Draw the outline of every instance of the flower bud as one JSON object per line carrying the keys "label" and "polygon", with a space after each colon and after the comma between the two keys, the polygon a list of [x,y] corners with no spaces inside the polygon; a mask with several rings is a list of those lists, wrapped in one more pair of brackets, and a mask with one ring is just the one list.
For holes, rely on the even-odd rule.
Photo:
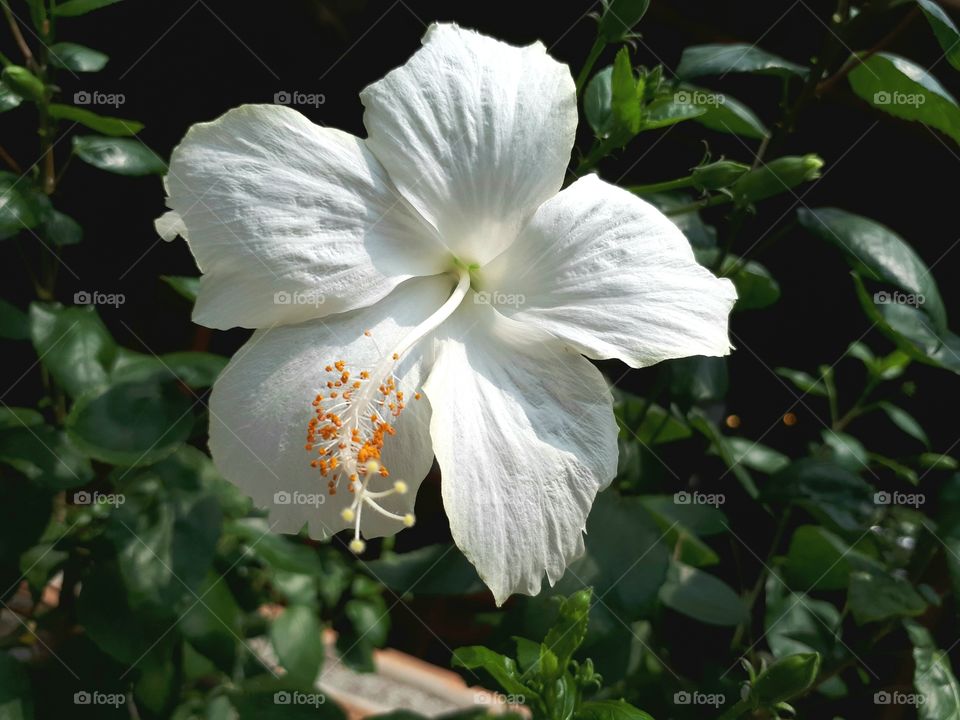
{"label": "flower bud", "polygon": [[731,186],[742,176],[750,171],[750,167],[744,164],[732,161],[722,160],[694,168],[691,173],[694,187],[701,191],[708,190],[717,190]]}
{"label": "flower bud", "polygon": [[760,200],[785,192],[796,186],[819,177],[819,172],[825,163],[818,155],[810,154],[803,156],[788,156],[779,158],[742,176],[732,188],[739,204],[743,204]]}
{"label": "flower bud", "polygon": [[11,90],[22,98],[35,101],[43,98],[45,91],[45,87],[41,80],[25,67],[14,65],[10,65],[3,69],[1,77],[4,84]]}

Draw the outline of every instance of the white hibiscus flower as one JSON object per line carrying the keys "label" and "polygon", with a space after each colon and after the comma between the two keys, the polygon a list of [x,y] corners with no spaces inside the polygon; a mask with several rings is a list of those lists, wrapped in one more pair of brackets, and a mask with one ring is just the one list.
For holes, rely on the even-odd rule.
{"label": "white hibiscus flower", "polygon": [[617,358],[636,368],[674,357],[728,354],[727,317],[736,296],[733,287],[698,265],[684,236],[655,207],[591,175],[561,191],[577,125],[576,95],[569,69],[549,57],[541,43],[519,49],[454,25],[433,25],[411,60],[361,92],[368,139],[315,125],[291,108],[247,105],[191,128],[172,156],[166,183],[170,212],[157,223],[161,235],[184,235],[203,274],[194,319],[212,328],[257,328],[215,384],[211,398],[210,449],[220,471],[268,510],[276,532],[307,531],[317,539],[351,527],[353,550],[363,551],[363,539],[388,535],[412,524],[415,493],[436,455],[442,474],[442,497],[454,539],[501,604],[512,592],[538,593],[544,572],[552,584],[583,550],[583,528],[594,497],[615,475],[618,455],[611,394],[600,372],[585,358]]}

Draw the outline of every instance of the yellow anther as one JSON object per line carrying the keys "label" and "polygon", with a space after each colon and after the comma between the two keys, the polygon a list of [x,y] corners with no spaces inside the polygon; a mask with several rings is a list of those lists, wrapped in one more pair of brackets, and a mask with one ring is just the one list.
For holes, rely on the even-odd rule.
{"label": "yellow anther", "polygon": [[349,544],[349,548],[353,553],[357,554],[361,554],[365,551],[366,547],[365,543],[362,539],[358,538],[354,538]]}
{"label": "yellow anther", "polygon": [[414,526],[416,520],[414,514],[410,513],[406,513],[403,518],[403,523],[405,527],[409,528]]}
{"label": "yellow anther", "polygon": [[403,480],[398,480],[394,482],[393,488],[395,492],[399,494],[406,494],[408,491],[408,486]]}
{"label": "yellow anther", "polygon": [[341,518],[346,522],[351,522],[355,519],[355,515],[354,510],[348,507],[343,509],[341,513]]}

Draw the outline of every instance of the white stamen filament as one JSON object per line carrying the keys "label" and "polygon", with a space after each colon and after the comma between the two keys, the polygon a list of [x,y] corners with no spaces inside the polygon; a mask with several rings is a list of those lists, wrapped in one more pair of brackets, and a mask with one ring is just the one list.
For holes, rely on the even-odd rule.
{"label": "white stamen filament", "polygon": [[[383,356],[369,373],[361,373],[364,385],[343,386],[345,392],[335,405],[318,409],[321,419],[344,410],[343,418],[336,416],[336,431],[324,436],[322,456],[331,460],[318,461],[323,475],[335,470],[336,474],[329,484],[331,495],[335,490],[341,472],[349,478],[351,490],[354,494],[352,503],[340,513],[343,520],[353,525],[354,537],[348,546],[356,553],[364,552],[365,544],[359,536],[364,506],[377,513],[410,527],[416,522],[412,512],[402,515],[385,510],[377,501],[396,494],[405,494],[408,490],[407,484],[398,479],[389,490],[374,491],[368,488],[371,478],[381,475],[386,477],[388,471],[376,460],[360,461],[356,437],[372,438],[378,428],[385,426],[393,434],[384,416],[398,416],[403,407],[403,393],[398,392],[396,402],[390,400],[389,391],[395,389],[397,379],[393,371],[396,364],[406,353],[450,316],[462,302],[470,287],[470,276],[468,268],[457,268],[458,282],[445,302],[427,318],[403,336],[390,352]],[[311,450],[315,441],[311,432],[306,449]],[[336,370],[343,372],[344,364],[339,362]],[[321,404],[322,395],[318,395],[314,405]],[[378,391],[383,393],[384,399],[377,398]],[[335,391],[329,396],[333,398],[340,394]],[[384,439],[381,431],[380,446]]]}

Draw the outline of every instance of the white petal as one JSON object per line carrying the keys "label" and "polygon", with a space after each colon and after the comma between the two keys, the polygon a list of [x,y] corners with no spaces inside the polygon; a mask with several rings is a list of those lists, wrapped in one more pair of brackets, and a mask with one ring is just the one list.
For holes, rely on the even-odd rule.
{"label": "white petal", "polygon": [[497,309],[516,320],[534,323],[594,358],[618,358],[637,368],[668,359],[697,355],[717,356],[729,354],[728,316],[737,296],[731,281],[717,278],[697,263],[687,240],[674,224],[650,204],[591,175],[581,179],[542,205],[513,246],[482,270],[480,282]]}
{"label": "white petal", "polygon": [[[339,491],[320,506],[276,503],[278,492],[326,495],[326,481],[309,464],[312,457],[304,448],[307,424],[314,411],[310,403],[320,390],[326,392],[324,366],[343,358],[354,375],[370,367],[399,340],[403,333],[423,320],[446,300],[453,283],[447,276],[410,280],[376,305],[337,316],[256,332],[234,357],[215,383],[210,401],[210,450],[220,472],[253,498],[258,507],[268,508],[276,532],[297,532],[307,523],[312,537],[323,538],[347,526],[339,514],[353,498],[342,481]],[[429,407],[426,400],[411,401],[396,423],[397,435],[387,438],[382,459],[392,475],[372,490],[388,489],[396,479],[404,479],[411,490],[406,495],[389,498],[388,509],[400,514],[412,511],[417,489],[432,464],[433,455],[429,435]],[[398,365],[399,386],[410,398],[419,387],[424,370],[415,350]],[[364,511],[362,531],[368,537],[395,533],[403,524]],[[369,329],[372,337],[362,334]]]}
{"label": "white petal", "polygon": [[166,212],[154,221],[155,229],[162,239],[169,242],[179,236],[186,237],[186,228],[178,213],[172,210]]}
{"label": "white petal", "polygon": [[248,105],[232,110],[213,122],[194,125],[173,152],[166,182],[169,206],[181,217],[191,249],[204,276],[194,314],[195,321],[216,328],[269,326],[323,316],[373,304],[403,280],[413,276],[433,274],[443,269],[445,250],[432,237],[432,230],[401,198],[378,161],[360,139],[339,131],[318,126],[287,106]]}
{"label": "white petal", "polygon": [[511,242],[536,207],[560,189],[573,145],[577,121],[575,87],[568,67],[553,60],[540,42],[519,48],[453,25],[431,25],[423,39],[423,46],[407,63],[361,92],[369,144],[397,186],[423,216],[431,221],[450,250],[463,261],[484,263]]}
{"label": "white petal", "polygon": [[614,478],[617,464],[617,428],[613,417],[611,393],[599,371],[580,355],[541,330],[515,322],[468,298],[455,315],[440,328],[435,363],[424,388],[432,404],[431,434],[442,475],[443,501],[454,539],[492,591],[499,605],[512,593],[538,594],[544,571],[551,585],[561,577],[568,564],[583,552],[582,532],[595,494]]}

